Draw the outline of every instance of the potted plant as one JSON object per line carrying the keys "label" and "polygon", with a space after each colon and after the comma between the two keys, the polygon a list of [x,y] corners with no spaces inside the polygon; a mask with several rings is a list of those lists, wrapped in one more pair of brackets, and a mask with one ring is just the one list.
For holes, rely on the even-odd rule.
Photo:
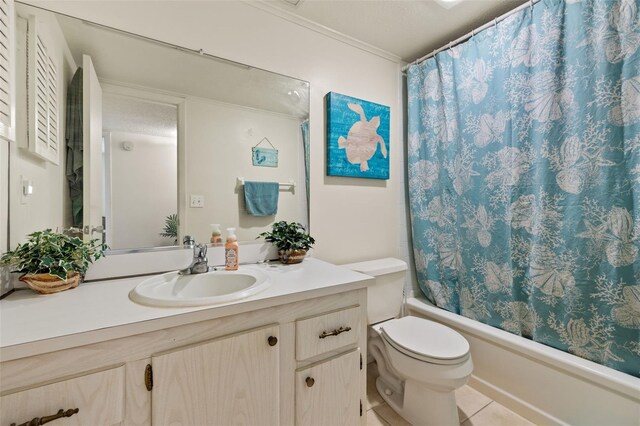
{"label": "potted plant", "polygon": [[173,238],[175,244],[177,244],[178,229],[179,223],[177,214],[169,214],[165,219],[165,225],[162,233],[161,231],[160,236],[168,238]]}
{"label": "potted plant", "polygon": [[15,250],[4,253],[0,259],[0,266],[9,266],[13,272],[19,272],[23,274],[19,279],[24,282],[35,291],[45,294],[53,293],[77,287],[78,283],[87,271],[89,264],[103,256],[104,247],[97,239],[85,243],[81,239],[53,232],[50,228],[45,230],[32,233],[26,243],[18,245]]}
{"label": "potted plant", "polygon": [[308,249],[315,243],[315,239],[309,235],[301,224],[296,222],[291,222],[281,221],[273,224],[271,232],[262,232],[258,237],[264,237],[267,242],[270,242],[278,248],[278,252],[281,262],[285,264],[301,263],[306,255]]}

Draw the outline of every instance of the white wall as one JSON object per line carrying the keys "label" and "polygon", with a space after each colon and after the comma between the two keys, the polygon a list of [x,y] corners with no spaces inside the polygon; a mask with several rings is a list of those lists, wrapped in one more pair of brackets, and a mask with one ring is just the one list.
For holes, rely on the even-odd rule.
{"label": "white wall", "polygon": [[[11,229],[9,245],[13,247],[26,240],[26,235],[34,231],[49,228],[60,230],[71,223],[68,189],[65,174],[65,140],[64,133],[66,94],[68,85],[76,68],[54,16],[49,13],[35,12],[39,17],[39,30],[46,40],[50,55],[58,65],[59,87],[58,95],[60,160],[58,165],[41,159],[30,153],[28,148],[26,114],[26,20],[18,18],[16,29],[17,38],[16,109],[16,144],[10,144],[10,156],[11,178],[9,194],[10,198],[10,223]],[[34,193],[23,202],[21,195],[21,177],[33,181]]]}
{"label": "white wall", "polygon": [[[103,1],[81,2],[42,1],[33,3],[60,12],[180,45],[309,81],[310,85],[310,137],[311,153],[310,228],[317,241],[315,256],[338,264],[385,256],[399,256],[401,239],[398,225],[404,220],[404,202],[398,203],[401,198],[403,169],[401,121],[401,76],[399,63],[353,46],[345,42],[243,2],[220,1],[198,2],[109,2]],[[331,90],[391,107],[390,181],[379,181],[325,176],[324,97]]]}
{"label": "white wall", "polygon": [[0,255],[7,250],[8,242],[8,200],[9,178],[9,146],[10,142],[4,140],[0,140]]}
{"label": "white wall", "polygon": [[[8,162],[9,146],[10,142],[0,139],[0,257],[8,248],[8,212],[9,166]],[[11,289],[10,282],[9,268],[0,267],[0,296]]]}
{"label": "white wall", "polygon": [[[110,188],[110,210],[107,214],[110,221],[107,243],[112,249],[117,249],[174,245],[173,239],[159,236],[164,227],[166,216],[177,212],[177,139],[125,132],[110,132],[105,139],[110,143],[108,164],[110,169],[107,174]],[[133,150],[127,151],[121,147],[124,141],[131,143]]]}
{"label": "white wall", "polygon": [[[270,228],[270,224],[277,220],[299,221],[301,213],[299,199],[304,192],[298,190],[294,193],[283,190],[279,192],[278,212],[275,216],[259,217],[247,215],[245,207],[243,188],[237,188],[236,177],[242,177],[246,180],[287,182],[293,179],[299,185],[303,185],[298,176],[300,150],[302,149],[300,121],[296,118],[219,102],[188,98],[186,104],[186,191],[187,201],[190,194],[205,195],[205,208],[190,208],[188,202],[182,231],[192,236],[198,241],[210,241],[210,223],[219,223],[225,237],[227,227],[237,227],[237,236],[240,241],[254,240],[259,233]],[[264,136],[279,150],[278,167],[258,167],[252,165],[252,149]],[[263,141],[260,146],[270,148],[269,142]]]}

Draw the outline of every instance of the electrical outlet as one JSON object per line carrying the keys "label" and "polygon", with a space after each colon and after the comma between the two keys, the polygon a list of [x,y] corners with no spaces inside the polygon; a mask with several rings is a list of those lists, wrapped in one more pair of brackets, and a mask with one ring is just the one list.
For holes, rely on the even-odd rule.
{"label": "electrical outlet", "polygon": [[193,208],[203,208],[204,206],[204,197],[203,195],[199,195],[191,194],[190,197],[190,207]]}

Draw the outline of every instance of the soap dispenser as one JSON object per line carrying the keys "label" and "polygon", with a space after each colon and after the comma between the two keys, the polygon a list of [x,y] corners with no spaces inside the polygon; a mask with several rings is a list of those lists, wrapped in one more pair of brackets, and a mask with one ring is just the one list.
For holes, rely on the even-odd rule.
{"label": "soap dispenser", "polygon": [[219,224],[210,224],[211,230],[211,235],[210,242],[215,245],[222,244],[223,242]]}
{"label": "soap dispenser", "polygon": [[235,228],[227,228],[227,238],[225,246],[225,270],[237,270],[239,265],[239,261],[238,252],[239,246],[235,232]]}

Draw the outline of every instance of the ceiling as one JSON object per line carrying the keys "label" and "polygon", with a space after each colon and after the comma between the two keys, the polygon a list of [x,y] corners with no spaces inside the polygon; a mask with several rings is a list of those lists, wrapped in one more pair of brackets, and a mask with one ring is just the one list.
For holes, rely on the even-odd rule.
{"label": "ceiling", "polygon": [[140,99],[104,92],[102,99],[102,109],[103,131],[118,131],[170,138],[175,144],[177,136],[177,106],[147,101]]}
{"label": "ceiling", "polygon": [[299,0],[295,6],[296,0],[266,0],[270,6],[296,15],[376,47],[410,62],[440,47],[529,0],[456,0],[449,2],[442,0]]}

